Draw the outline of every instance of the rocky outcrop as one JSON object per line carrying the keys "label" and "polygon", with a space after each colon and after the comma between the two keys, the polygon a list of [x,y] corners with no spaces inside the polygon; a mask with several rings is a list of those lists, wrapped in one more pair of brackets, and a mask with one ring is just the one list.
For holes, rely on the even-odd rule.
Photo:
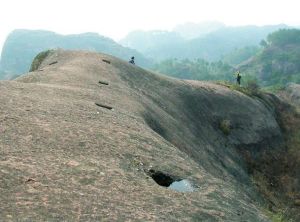
{"label": "rocky outcrop", "polygon": [[[152,73],[108,55],[86,52],[57,50],[52,52],[40,62],[36,70],[13,81],[0,81],[1,106],[0,115],[0,144],[1,154],[0,165],[1,171],[0,194],[3,202],[8,204],[0,206],[0,218],[14,220],[22,219],[33,220],[110,220],[191,221],[269,221],[263,210],[264,200],[251,181],[243,154],[247,154],[254,160],[267,150],[278,150],[282,148],[283,138],[276,119],[276,113],[272,103],[272,95],[265,98],[251,97],[223,86],[205,82],[179,80]],[[153,180],[154,176],[170,180],[187,179],[192,182],[195,192],[181,193],[159,185]]]}
{"label": "rocky outcrop", "polygon": [[285,90],[287,97],[290,99],[291,103],[295,104],[296,106],[300,107],[300,85],[298,84],[290,83],[292,84],[287,85],[286,89]]}

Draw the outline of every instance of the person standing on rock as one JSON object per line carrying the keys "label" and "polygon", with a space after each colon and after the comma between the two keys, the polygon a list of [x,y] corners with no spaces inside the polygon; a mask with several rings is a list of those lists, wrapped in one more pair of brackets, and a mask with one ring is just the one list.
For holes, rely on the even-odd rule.
{"label": "person standing on rock", "polygon": [[239,69],[237,72],[236,80],[238,85],[240,85],[241,81],[241,77]]}
{"label": "person standing on rock", "polygon": [[134,57],[135,56],[132,56],[130,61],[128,62],[134,65],[135,64]]}

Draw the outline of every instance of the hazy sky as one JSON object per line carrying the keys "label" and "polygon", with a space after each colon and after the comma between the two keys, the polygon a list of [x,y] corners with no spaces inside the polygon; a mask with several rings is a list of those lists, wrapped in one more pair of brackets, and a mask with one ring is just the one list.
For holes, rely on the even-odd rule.
{"label": "hazy sky", "polygon": [[292,25],[300,25],[300,19],[299,8],[300,4],[299,0],[206,0],[108,0],[21,0],[0,0],[0,48],[2,48],[3,41],[12,30],[21,28],[26,29],[42,29],[54,31],[63,34],[90,32],[95,32],[112,38],[118,40],[123,37],[130,31],[137,29],[147,30],[156,29],[165,29],[170,30],[177,24],[181,24],[187,22],[194,22],[196,23],[209,20],[220,21],[231,26],[255,24],[260,25],[285,23]]}

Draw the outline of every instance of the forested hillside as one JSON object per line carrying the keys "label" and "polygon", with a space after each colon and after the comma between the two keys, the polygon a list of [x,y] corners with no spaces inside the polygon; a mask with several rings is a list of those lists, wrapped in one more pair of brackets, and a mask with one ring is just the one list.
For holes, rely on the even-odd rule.
{"label": "forested hillside", "polygon": [[202,59],[192,60],[184,59],[186,60],[170,59],[161,62],[157,64],[154,68],[155,71],[169,75],[174,77],[183,79],[200,80],[226,80],[231,81],[234,77],[234,68],[226,63],[221,62],[223,61],[213,62],[208,62]]}
{"label": "forested hillside", "polygon": [[273,85],[282,86],[289,82],[300,83],[300,29],[283,29],[268,35],[267,39],[261,43],[265,46],[259,53],[246,63],[241,65],[240,68],[246,75],[251,75],[256,77],[260,83],[265,86],[269,86]]}
{"label": "forested hillside", "polygon": [[208,80],[235,81],[235,72],[240,69],[242,76],[242,85],[247,85],[248,81],[254,82],[263,87],[275,87],[275,88],[283,86],[290,82],[300,83],[300,29],[281,29],[281,30],[271,33],[265,39],[260,41],[260,46],[245,47],[235,50],[223,57],[223,59],[216,62],[211,62],[201,59],[186,59],[182,60],[178,59],[170,59],[157,63],[155,67],[155,71],[161,72],[174,77],[186,79],[203,80]]}

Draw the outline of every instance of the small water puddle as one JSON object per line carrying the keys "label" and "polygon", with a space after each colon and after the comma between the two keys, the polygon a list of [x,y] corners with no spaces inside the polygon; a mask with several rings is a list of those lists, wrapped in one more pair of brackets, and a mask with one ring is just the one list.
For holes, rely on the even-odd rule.
{"label": "small water puddle", "polygon": [[195,187],[193,186],[189,180],[185,179],[182,180],[173,182],[168,188],[172,190],[174,190],[180,192],[191,192],[195,191]]}

